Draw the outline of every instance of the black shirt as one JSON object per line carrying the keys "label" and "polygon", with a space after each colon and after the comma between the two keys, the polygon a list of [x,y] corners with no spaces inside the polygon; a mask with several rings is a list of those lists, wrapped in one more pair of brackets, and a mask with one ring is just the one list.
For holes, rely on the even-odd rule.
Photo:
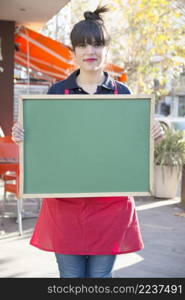
{"label": "black shirt", "polygon": [[[81,72],[79,68],[78,70],[74,71],[69,77],[64,80],[58,82],[54,84],[49,88],[48,93],[49,94],[64,94],[65,89],[69,89],[69,94],[89,94],[77,85],[76,79],[77,75]],[[115,85],[115,81],[116,83],[118,94],[131,94],[131,92],[127,86],[120,82],[112,79],[108,73],[104,71],[105,78],[104,82],[100,85],[98,85],[97,90],[95,94],[114,94]]]}

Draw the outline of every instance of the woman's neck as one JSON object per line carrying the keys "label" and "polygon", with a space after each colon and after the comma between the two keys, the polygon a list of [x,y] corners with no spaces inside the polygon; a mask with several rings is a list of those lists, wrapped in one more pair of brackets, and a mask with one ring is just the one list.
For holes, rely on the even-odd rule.
{"label": "woman's neck", "polygon": [[77,76],[76,81],[77,79],[77,84],[89,93],[93,94],[94,93],[96,92],[97,86],[102,84],[104,80],[104,73],[103,71],[99,72],[85,72],[82,70],[80,70],[80,74]]}

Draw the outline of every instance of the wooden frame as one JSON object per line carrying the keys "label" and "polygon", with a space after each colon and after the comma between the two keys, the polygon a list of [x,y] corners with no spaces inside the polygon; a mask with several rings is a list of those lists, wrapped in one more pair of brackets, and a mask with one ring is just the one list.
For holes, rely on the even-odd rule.
{"label": "wooden frame", "polygon": [[[150,133],[149,142],[149,186],[148,190],[136,191],[124,191],[112,192],[108,191],[96,192],[60,192],[54,193],[56,192],[47,193],[49,192],[38,192],[32,193],[26,192],[24,186],[24,182],[26,177],[24,160],[25,150],[24,142],[21,143],[19,148],[20,166],[20,197],[25,198],[41,198],[45,197],[50,198],[62,198],[85,197],[94,197],[127,196],[147,196],[153,194],[153,154],[154,150],[153,139]],[[149,129],[151,134],[151,129],[153,124],[154,108],[154,102],[155,100],[153,95],[150,96],[146,95],[99,95],[92,95],[24,95],[20,98],[19,107],[19,120],[20,124],[24,127],[24,110],[25,100],[30,101],[35,101],[40,100],[44,101],[51,100],[63,100],[68,101],[72,100],[79,101],[84,100],[89,101],[98,99],[107,101],[114,100],[114,102],[117,100],[130,100],[128,101],[136,100],[138,101],[143,100],[150,103],[149,120]],[[28,119],[29,118],[29,114],[27,114]],[[26,131],[25,134],[26,137]]]}

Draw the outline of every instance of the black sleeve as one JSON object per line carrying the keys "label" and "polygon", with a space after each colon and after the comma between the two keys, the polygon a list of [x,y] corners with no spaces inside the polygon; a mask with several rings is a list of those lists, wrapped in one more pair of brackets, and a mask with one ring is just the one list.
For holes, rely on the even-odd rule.
{"label": "black sleeve", "polygon": [[54,85],[53,85],[48,89],[47,94],[57,94],[55,92]]}
{"label": "black sleeve", "polygon": [[65,86],[65,81],[60,81],[56,83],[51,86],[48,91],[47,94],[64,94]]}
{"label": "black sleeve", "polygon": [[132,94],[131,90],[124,84],[122,82],[116,81],[116,83],[118,90],[118,94]]}

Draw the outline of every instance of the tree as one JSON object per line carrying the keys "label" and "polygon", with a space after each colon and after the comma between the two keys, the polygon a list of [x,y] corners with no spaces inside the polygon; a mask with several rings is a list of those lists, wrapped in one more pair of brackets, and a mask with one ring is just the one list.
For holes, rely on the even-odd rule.
{"label": "tree", "polygon": [[[128,72],[129,84],[136,93],[151,93],[156,88],[156,93],[159,95],[166,93],[166,82],[169,77],[173,77],[181,72],[182,60],[178,60],[179,54],[177,50],[177,44],[181,48],[183,40],[184,22],[182,22],[181,13],[176,7],[172,5],[171,1],[163,0],[137,0],[130,0],[124,1],[116,0],[113,2],[117,5],[113,9],[121,11],[120,16],[125,22],[119,22],[119,31],[114,39],[114,44],[119,43],[119,48],[114,50],[114,58],[121,63],[121,58],[125,68]],[[154,84],[157,79],[158,85],[157,89]]]}

